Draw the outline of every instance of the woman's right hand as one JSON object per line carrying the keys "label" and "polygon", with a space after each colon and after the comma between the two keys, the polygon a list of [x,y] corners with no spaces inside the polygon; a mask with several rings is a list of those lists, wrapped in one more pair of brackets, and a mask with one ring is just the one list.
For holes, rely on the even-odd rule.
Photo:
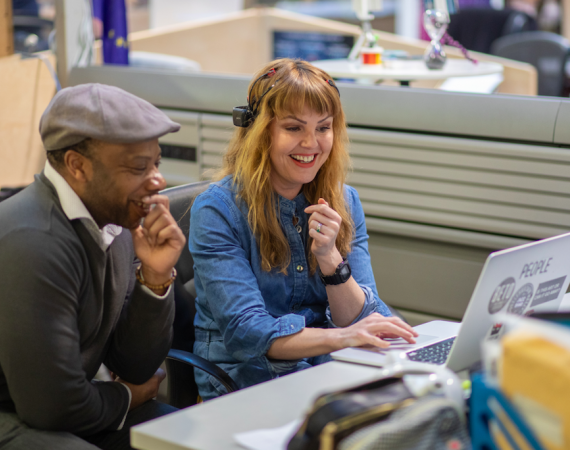
{"label": "woman's right hand", "polygon": [[340,340],[341,348],[352,347],[358,347],[366,345],[370,345],[381,348],[388,348],[391,344],[382,338],[402,338],[413,345],[416,342],[414,338],[419,334],[409,325],[397,317],[385,317],[378,313],[372,313],[372,314],[356,323],[345,328],[339,328]]}

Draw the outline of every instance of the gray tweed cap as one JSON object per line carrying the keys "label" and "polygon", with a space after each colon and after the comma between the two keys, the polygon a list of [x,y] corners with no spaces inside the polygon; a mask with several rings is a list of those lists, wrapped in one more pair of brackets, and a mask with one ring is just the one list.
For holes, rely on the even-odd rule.
{"label": "gray tweed cap", "polygon": [[90,138],[113,143],[133,143],[153,139],[180,130],[180,125],[172,121],[161,111],[150,103],[119,88],[100,84],[84,84],[63,89],[56,94],[42,115],[40,122],[40,133],[45,149],[51,151],[68,147]]}

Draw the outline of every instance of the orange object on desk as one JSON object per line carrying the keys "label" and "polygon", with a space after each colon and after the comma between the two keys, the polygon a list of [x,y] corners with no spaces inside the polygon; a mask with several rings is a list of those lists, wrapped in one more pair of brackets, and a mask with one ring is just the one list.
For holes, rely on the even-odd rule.
{"label": "orange object on desk", "polygon": [[363,64],[378,65],[382,63],[382,55],[383,49],[380,47],[376,47],[366,48],[367,47],[361,49],[362,60]]}

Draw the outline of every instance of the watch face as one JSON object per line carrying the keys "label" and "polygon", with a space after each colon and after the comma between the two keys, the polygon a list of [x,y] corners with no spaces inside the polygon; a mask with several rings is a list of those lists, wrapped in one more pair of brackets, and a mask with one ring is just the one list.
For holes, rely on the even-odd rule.
{"label": "watch face", "polygon": [[340,276],[344,278],[342,279],[350,277],[351,273],[350,266],[347,264],[343,264],[340,269],[339,272]]}

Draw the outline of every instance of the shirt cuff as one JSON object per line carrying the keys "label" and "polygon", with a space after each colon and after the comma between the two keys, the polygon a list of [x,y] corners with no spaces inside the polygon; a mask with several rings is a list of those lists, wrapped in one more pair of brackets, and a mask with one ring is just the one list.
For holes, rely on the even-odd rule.
{"label": "shirt cuff", "polygon": [[117,429],[117,431],[121,430],[123,427],[128,413],[130,409],[130,405],[132,400],[132,394],[130,389],[126,384],[119,382],[119,383],[125,387],[128,393],[129,398],[128,405],[127,409],[122,420]]}
{"label": "shirt cuff", "polygon": [[141,286],[144,292],[151,295],[152,296],[157,299],[165,299],[169,294],[172,288],[172,284],[168,286],[168,288],[164,295],[160,296],[154,292],[146,286],[141,284]]}
{"label": "shirt cuff", "polygon": [[[360,313],[353,321],[349,326],[354,324],[373,313],[374,312],[378,312],[385,316],[392,316],[388,309],[388,314],[384,314],[384,311],[380,311],[378,307],[378,303],[375,298],[374,293],[370,287],[366,286],[360,285],[360,287],[363,291],[365,295],[365,301],[362,309]],[[328,324],[330,328],[340,328],[335,324],[334,324],[330,310],[330,306],[327,306],[326,313]]]}
{"label": "shirt cuff", "polygon": [[305,328],[305,317],[297,314],[288,314],[283,316],[278,319],[278,327],[279,331],[273,333],[267,341],[266,345],[262,352],[262,355],[266,355],[273,342],[278,338],[288,336],[297,333],[301,331]]}

